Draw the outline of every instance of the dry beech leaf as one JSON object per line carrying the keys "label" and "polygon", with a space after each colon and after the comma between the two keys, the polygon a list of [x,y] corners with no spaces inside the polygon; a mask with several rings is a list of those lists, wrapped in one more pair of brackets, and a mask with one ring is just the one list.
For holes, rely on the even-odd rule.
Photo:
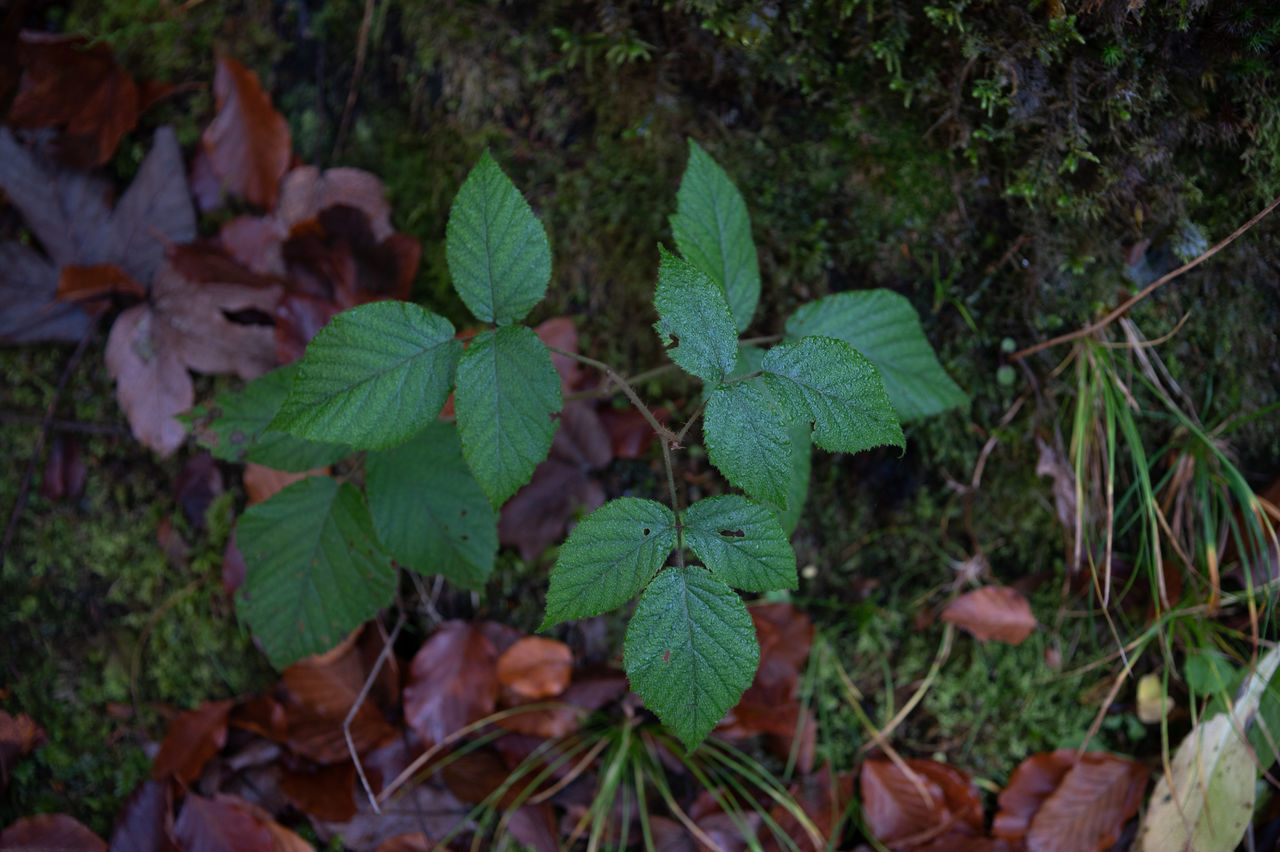
{"label": "dry beech leaf", "polygon": [[175,834],[183,852],[277,852],[274,837],[268,826],[270,820],[265,820],[244,800],[228,794],[216,794],[212,799],[188,792],[175,826]]}
{"label": "dry beech leaf", "polygon": [[277,470],[250,462],[245,465],[243,476],[243,482],[248,500],[248,505],[252,505],[265,501],[288,486],[311,476],[329,476],[333,469],[327,466],[309,471],[295,473]]}
{"label": "dry beech leaf", "polygon": [[217,114],[203,134],[202,145],[213,173],[227,190],[258,206],[270,208],[275,204],[280,182],[292,158],[291,137],[287,121],[273,106],[270,97],[262,88],[256,74],[234,59],[218,57],[214,86]]}
{"label": "dry beech leaf", "polygon": [[1014,645],[1020,644],[1036,629],[1037,622],[1024,595],[1010,587],[986,586],[961,595],[951,602],[940,615],[941,620],[952,623],[968,631],[981,641],[993,640]]}
{"label": "dry beech leaf", "polygon": [[570,682],[572,667],[572,652],[564,642],[540,637],[525,637],[516,642],[499,657],[496,664],[498,682],[523,698],[533,700],[549,698],[561,694]]}
{"label": "dry beech leaf", "polygon": [[932,760],[908,759],[904,761],[911,775],[887,759],[873,758],[863,761],[860,773],[860,787],[864,818],[868,829],[878,840],[894,849],[910,849],[949,835],[981,835],[983,831],[983,813],[980,797],[966,774],[955,768]]}
{"label": "dry beech leaf", "polygon": [[144,304],[124,311],[113,324],[106,348],[106,365],[117,385],[117,398],[128,417],[134,436],[142,443],[163,456],[169,455],[185,441],[186,429],[174,416],[194,405],[194,386],[185,366],[175,358],[165,356],[159,343],[162,338],[157,328],[153,312]]}
{"label": "dry beech leaf", "polygon": [[77,168],[90,168],[101,165],[110,159],[123,136],[133,128],[145,106],[139,87],[128,73],[116,63],[114,53],[105,42],[92,43],[82,36],[65,36],[25,30],[20,36],[19,57],[24,73],[7,118],[11,126],[24,128],[61,127],[64,135],[53,146],[60,159]]}
{"label": "dry beech leaf", "polygon": [[[293,751],[318,763],[334,763],[349,759],[349,750],[342,728],[343,722],[358,698],[370,671],[359,644],[362,627],[337,646],[324,654],[307,658],[286,668],[281,677],[290,699],[285,708],[289,721],[287,744]],[[358,754],[363,754],[394,739],[397,732],[386,720],[374,701],[372,692],[360,705],[351,723],[350,732]]]}
{"label": "dry beech leaf", "polygon": [[107,852],[108,844],[77,820],[67,814],[43,814],[19,819],[0,832],[0,850],[7,852]]}
{"label": "dry beech leaf", "polygon": [[418,652],[411,663],[408,682],[403,695],[405,720],[428,745],[438,743],[455,731],[492,713],[496,708],[499,689],[496,668],[499,653],[483,629],[468,622],[455,620],[444,622]]}
{"label": "dry beech leaf", "polygon": [[327,766],[313,766],[295,769],[282,766],[280,774],[280,786],[282,791],[299,810],[324,821],[344,822],[354,817],[357,811],[355,800],[356,771],[354,763],[347,761]]}
{"label": "dry beech leaf", "polygon": [[[1009,789],[1017,789],[1014,784],[1027,786],[1017,796],[1000,794],[1001,814],[1005,812],[1007,804],[1018,802],[1024,811],[1036,792],[1043,789],[1065,761],[1070,761],[1068,767],[1031,817],[1026,829],[1025,840],[1029,848],[1041,852],[1101,852],[1115,843],[1127,821],[1136,814],[1146,787],[1150,770],[1145,766],[1104,753],[1086,753],[1077,760],[1073,751],[1061,751],[1046,755],[1036,755],[1023,762],[1010,779]],[[1019,839],[1011,829],[1011,822],[998,816],[994,833],[1007,839]],[[1044,777],[1035,777],[1043,766]]]}
{"label": "dry beech leaf", "polygon": [[226,700],[206,703],[194,710],[181,713],[171,722],[152,767],[152,778],[159,782],[172,776],[188,786],[198,778],[206,763],[225,746],[228,718],[233,702]]}
{"label": "dry beech leaf", "polygon": [[172,811],[173,797],[169,781],[146,780],[137,786],[117,815],[111,841],[111,850],[122,852],[178,852],[174,832],[174,823]]}

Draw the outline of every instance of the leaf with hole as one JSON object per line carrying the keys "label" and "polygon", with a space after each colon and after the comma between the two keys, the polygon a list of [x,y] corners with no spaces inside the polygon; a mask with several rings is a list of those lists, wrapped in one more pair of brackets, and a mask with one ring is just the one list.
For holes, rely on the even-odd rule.
{"label": "leaf with hole", "polygon": [[370,452],[366,458],[366,486],[372,518],[380,539],[397,562],[424,575],[439,574],[464,588],[481,589],[492,569],[497,550],[497,516],[465,462],[454,424],[437,420],[407,442],[391,449]]}
{"label": "leaf with hole", "polygon": [[551,254],[545,231],[519,191],[486,151],[455,196],[446,228],[446,258],[456,291],[472,313],[482,321],[505,325],[522,320],[545,294],[551,271]]}
{"label": "leaf with hole", "polygon": [[624,648],[624,666],[633,689],[690,750],[697,746],[740,698],[752,680],[760,658],[752,619],[739,596],[699,565],[668,569],[657,576],[643,593],[627,630]]}
{"label": "leaf with hole", "polygon": [[359,306],[336,316],[307,347],[294,383],[270,426],[313,441],[345,443],[364,450],[391,447],[417,433],[440,413],[452,385],[462,344],[454,338],[454,328],[446,319],[409,302],[383,301]]}
{"label": "leaf with hole", "polygon": [[795,419],[813,423],[813,443],[834,452],[858,452],[882,445],[905,447],[901,426],[874,366],[845,342],[827,337],[805,337],[796,342],[780,344],[767,352],[762,364],[766,384],[786,411]]}
{"label": "leaf with hole", "polygon": [[721,167],[691,138],[689,142],[690,155],[677,195],[677,213],[669,218],[677,247],[686,260],[710,277],[724,292],[739,332],[747,328],[754,314],[760,293],[759,267],[747,209],[741,194]]}
{"label": "leaf with hole", "polygon": [[966,395],[944,371],[925,336],[916,311],[906,298],[885,288],[835,294],[801,306],[786,322],[788,338],[822,335],[845,341],[877,367],[885,387],[901,419],[907,422],[968,404]]}
{"label": "leaf with hole", "polygon": [[718,579],[732,587],[747,591],[762,592],[777,589],[795,589],[798,585],[795,554],[775,514],[767,508],[738,495],[725,495],[701,500],[690,506],[683,516],[685,542]]}
{"label": "leaf with hole", "polygon": [[547,613],[540,630],[563,621],[607,612],[633,599],[662,567],[676,543],[675,518],[670,509],[652,500],[624,497],[610,501],[585,517],[574,529],[563,546],[551,574],[546,606]]}
{"label": "leaf with hole", "polygon": [[347,634],[392,601],[396,572],[379,544],[363,498],[353,486],[325,477],[309,477],[284,489],[270,499],[247,509],[237,525],[237,540],[247,567],[245,584],[237,608],[262,643],[271,662],[279,668],[337,645]]}
{"label": "leaf with hole", "polygon": [[670,358],[685,371],[713,384],[719,383],[732,372],[738,359],[737,333],[733,318],[723,292],[705,273],[659,246],[660,259],[659,276],[654,302],[659,315],[655,328]]}
{"label": "leaf with hole", "polygon": [[561,383],[545,344],[525,326],[507,326],[475,336],[459,362],[454,405],[464,458],[495,509],[530,480],[536,466],[546,458],[558,424],[552,417],[562,408]]}

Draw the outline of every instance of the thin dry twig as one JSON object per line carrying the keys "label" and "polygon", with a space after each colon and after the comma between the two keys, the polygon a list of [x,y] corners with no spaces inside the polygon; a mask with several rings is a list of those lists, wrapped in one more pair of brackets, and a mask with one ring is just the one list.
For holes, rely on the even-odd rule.
{"label": "thin dry twig", "polygon": [[356,749],[351,732],[351,724],[367,697],[386,660],[390,656],[396,639],[406,620],[405,612],[401,609],[396,623],[389,636],[384,636],[383,647],[363,685],[361,690],[343,722],[342,728],[345,740],[363,788],[366,793],[374,814],[381,814],[377,798],[372,789]]}
{"label": "thin dry twig", "polygon": [[336,161],[341,151],[347,135],[355,105],[367,55],[369,38],[374,9],[374,0],[366,0],[362,19],[358,34],[358,43],[352,80],[336,137],[331,159]]}
{"label": "thin dry twig", "polygon": [[1244,234],[1280,205],[1280,197],[1277,197],[1261,211],[1226,238],[1189,262],[1156,280],[1128,299],[1100,320],[1071,332],[1017,351],[1009,356],[1011,360],[1020,360],[1032,354],[1054,346],[1090,335],[1108,325],[1124,314],[1137,303],[1165,284],[1177,278],[1210,258]]}

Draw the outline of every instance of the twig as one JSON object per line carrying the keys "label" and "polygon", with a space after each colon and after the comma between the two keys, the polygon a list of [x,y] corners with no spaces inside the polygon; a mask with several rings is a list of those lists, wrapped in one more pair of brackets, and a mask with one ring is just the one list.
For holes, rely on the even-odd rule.
{"label": "twig", "polygon": [[675,433],[660,423],[639,397],[628,381],[608,364],[577,353],[555,347],[547,346],[548,350],[592,367],[604,373],[624,394],[666,444],[677,443]]}
{"label": "twig", "polygon": [[353,762],[374,813],[381,814],[376,795],[373,792],[356,749],[351,732],[351,724],[367,697],[386,660],[390,656],[396,639],[406,619],[405,612],[401,609],[395,626],[390,635],[385,638],[383,647],[363,685],[361,690],[343,722],[342,730]]}
{"label": "twig", "polygon": [[34,474],[41,458],[57,405],[70,377],[82,358],[98,326],[98,321],[93,321],[85,331],[64,368],[47,406],[35,444],[19,488],[18,494],[0,545],[0,565],[4,564],[26,504]]}
{"label": "twig", "polygon": [[366,0],[362,19],[358,35],[358,43],[352,79],[331,157],[331,161],[336,161],[342,149],[350,124],[366,59],[374,8],[374,0]]}
{"label": "twig", "polygon": [[1089,335],[1108,325],[1126,312],[1134,305],[1165,284],[1183,274],[1213,256],[1245,233],[1280,205],[1280,197],[1277,197],[1261,211],[1223,240],[1184,265],[1162,276],[1128,299],[1100,320],[1074,331],[1034,345],[1018,351],[1009,356],[1011,360],[1019,360],[1044,349]]}
{"label": "twig", "polygon": [[[129,436],[131,433],[128,427],[120,424],[96,423],[54,418],[49,422],[50,431],[68,433],[91,434],[100,434],[118,436]],[[0,412],[0,423],[8,423],[20,425],[44,425],[45,421],[44,416]]]}

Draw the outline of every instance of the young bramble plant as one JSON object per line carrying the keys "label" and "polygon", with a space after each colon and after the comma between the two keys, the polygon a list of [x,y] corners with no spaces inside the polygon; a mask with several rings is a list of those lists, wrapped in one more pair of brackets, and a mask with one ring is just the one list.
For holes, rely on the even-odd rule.
{"label": "young bramble plant", "polygon": [[[671,224],[679,256],[659,245],[655,328],[673,363],[705,384],[702,403],[678,432],[657,422],[629,384],[606,365],[570,352],[560,353],[608,373],[659,435],[666,473],[668,504],[632,497],[614,499],[582,519],[564,543],[551,573],[543,628],[612,610],[640,596],[625,638],[623,660],[632,687],[689,748],[695,747],[738,700],[756,673],[758,650],[751,619],[739,593],[797,588],[796,560],[788,539],[807,491],[810,443],[829,451],[856,452],[883,445],[905,446],[900,420],[927,416],[964,403],[966,397],[942,371],[907,300],[884,290],[837,294],[800,308],[786,323],[786,334],[765,351],[741,342],[759,301],[760,279],[746,205],[725,172],[692,141]],[[492,325],[462,347],[449,321],[417,305],[395,302],[368,303],[339,315],[314,338],[302,359],[217,400],[216,408],[197,412],[217,456],[303,472],[365,449],[365,492],[327,477],[308,477],[244,512],[237,535],[248,569],[238,608],[277,666],[326,650],[392,600],[396,563],[475,589],[483,586],[495,557],[497,511],[548,454],[563,399],[548,347],[522,321],[545,294],[552,264],[546,233],[517,189],[486,152],[458,191],[447,226],[446,256],[455,289],[475,318]],[[747,496],[728,494],[681,505],[672,460],[700,416],[709,460]],[[437,419],[452,389],[457,424]]]}

